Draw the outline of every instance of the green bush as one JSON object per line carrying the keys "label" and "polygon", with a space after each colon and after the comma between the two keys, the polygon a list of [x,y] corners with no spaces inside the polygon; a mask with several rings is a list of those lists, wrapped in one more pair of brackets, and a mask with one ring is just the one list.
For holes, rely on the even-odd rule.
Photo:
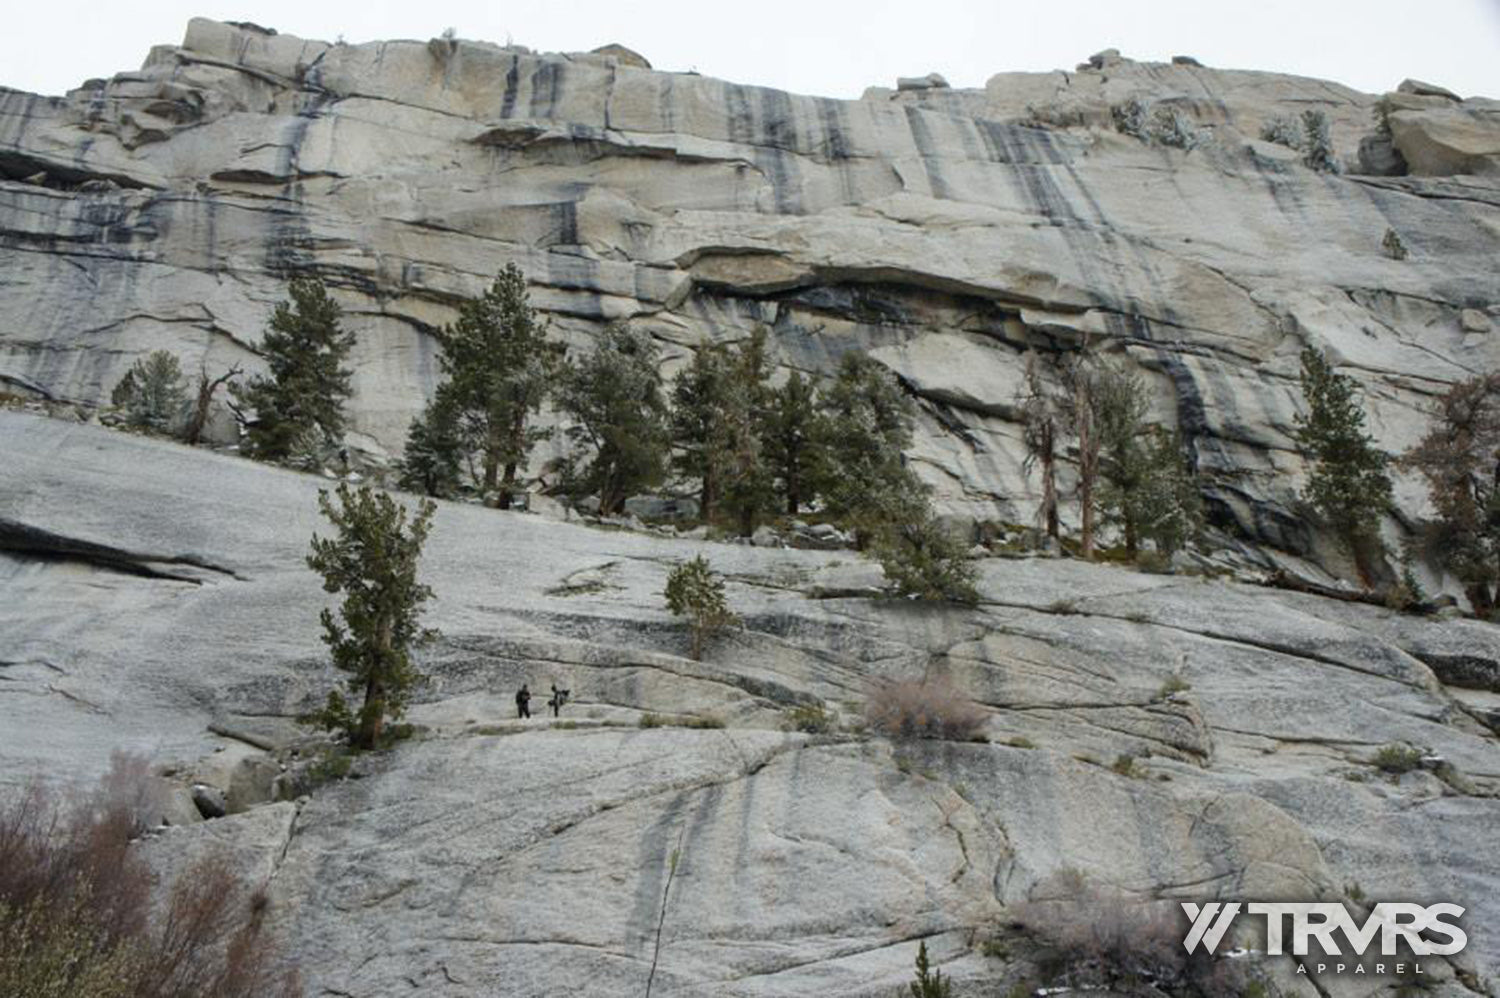
{"label": "green bush", "polygon": [[1304,133],[1303,158],[1305,164],[1312,169],[1322,172],[1339,173],[1340,169],[1332,143],[1327,114],[1319,109],[1308,109],[1303,112],[1302,119]]}
{"label": "green bush", "polygon": [[1391,743],[1380,748],[1372,759],[1373,765],[1384,772],[1395,775],[1406,773],[1420,767],[1424,752],[1413,746],[1397,743]]}
{"label": "green bush", "polygon": [[784,712],[782,724],[783,730],[801,732],[811,734],[827,734],[836,730],[836,718],[820,703],[800,705]]}
{"label": "green bush", "polygon": [[1158,699],[1164,700],[1177,693],[1185,692],[1191,689],[1191,684],[1180,675],[1174,674],[1163,682],[1158,692]]}
{"label": "green bush", "polygon": [[1264,141],[1275,143],[1296,150],[1301,150],[1304,140],[1303,128],[1299,120],[1286,116],[1277,116],[1264,123],[1261,129],[1260,138]]}
{"label": "green bush", "polygon": [[961,544],[952,539],[934,518],[928,516],[915,522],[885,528],[877,534],[872,552],[899,595],[930,601],[944,601],[967,605],[977,604],[980,598],[976,586],[976,569]]}
{"label": "green bush", "polygon": [[696,660],[701,659],[707,641],[719,633],[738,623],[738,617],[728,608],[723,581],[713,571],[706,559],[699,555],[689,561],[680,563],[669,572],[664,594],[665,600],[671,614],[688,618],[691,637],[691,655]]}
{"label": "green bush", "polygon": [[1110,107],[1110,112],[1114,127],[1118,132],[1144,141],[1148,140],[1148,106],[1138,98],[1130,98],[1123,102]]}
{"label": "green bush", "polygon": [[166,350],[158,350],[137,361],[114,388],[111,397],[112,405],[121,411],[128,425],[161,434],[174,434],[188,417],[186,386],[177,357]]}

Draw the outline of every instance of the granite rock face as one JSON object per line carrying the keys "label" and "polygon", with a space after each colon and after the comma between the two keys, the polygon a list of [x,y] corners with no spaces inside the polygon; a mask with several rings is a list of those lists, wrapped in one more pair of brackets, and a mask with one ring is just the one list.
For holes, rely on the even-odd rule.
{"label": "granite rock face", "polygon": [[[1134,62],[1109,49],[1074,72],[996,75],[981,91],[938,86],[869,91],[861,101],[830,101],[651,68],[621,46],[561,56],[456,39],[335,45],[195,18],[181,45],[154,48],[144,66],[54,98],[0,91],[0,377],[12,387],[97,404],[135,358],[153,348],[175,349],[188,369],[260,364],[252,351],[291,274],[315,271],[333,285],[357,334],[354,444],[376,456],[398,452],[406,424],[440,378],[431,333],[509,261],[523,266],[560,339],[583,351],[606,321],[625,320],[661,339],[669,372],[702,340],[733,340],[766,323],[779,367],[827,373],[846,350],[874,351],[924,402],[917,463],[946,511],[983,520],[1031,522],[1036,488],[1022,475],[1013,397],[1023,349],[1120,351],[1151,379],[1161,420],[1181,427],[1205,480],[1214,522],[1258,561],[1328,556],[1293,508],[1302,467],[1289,442],[1298,350],[1322,346],[1363,383],[1377,438],[1394,452],[1412,444],[1435,391],[1497,361],[1500,340],[1471,334],[1461,315],[1500,307],[1497,104],[1410,82],[1385,97],[1385,131],[1376,126],[1376,97],[1315,79]],[[1293,150],[1258,139],[1263,125],[1313,108],[1326,113],[1343,176],[1311,171]],[[1189,152],[1116,133],[1110,108],[1131,100],[1174,111],[1196,138]],[[1424,507],[1421,488],[1403,482],[1392,540]],[[1380,176],[1359,175],[1361,142],[1381,156]],[[1380,250],[1388,228],[1411,250],[1403,262]]]}
{"label": "granite rock face", "polygon": [[[972,610],[874,598],[880,569],[811,528],[765,547],[593,528],[540,515],[442,503],[422,566],[441,640],[422,651],[415,738],[304,795],[279,755],[335,680],[316,623],[327,598],[303,563],[321,479],[78,423],[0,411],[0,783],[97,775],[116,747],[149,753],[177,776],[169,827],[141,846],[163,870],[218,847],[271,892],[271,922],[316,994],[889,996],[908,976],[918,938],[969,995],[1008,994],[1022,971],[986,944],[1070,876],[1140,900],[1379,898],[1453,901],[1469,908],[1470,948],[1428,968],[1436,994],[1500,987],[1500,744],[1500,629],[1234,583],[1049,559],[984,559]],[[606,322],[625,320],[661,340],[669,374],[703,339],[735,340],[766,324],[779,368],[827,373],[845,351],[866,351],[896,372],[923,407],[915,462],[955,530],[979,520],[1030,522],[1037,497],[1023,473],[1015,402],[1024,350],[1109,349],[1140,368],[1156,389],[1156,417],[1183,430],[1203,476],[1219,540],[1247,562],[1312,570],[1337,558],[1294,508],[1303,467],[1291,444],[1299,349],[1318,345],[1363,382],[1373,433],[1393,453],[1417,441],[1430,400],[1450,382],[1496,366],[1500,211],[1494,103],[1414,82],[1378,99],[1318,80],[1135,62],[1107,49],[1072,73],[998,75],[979,91],[926,83],[835,102],[663,71],[623,46],[560,56],[448,38],[351,46],[305,41],[247,25],[193,20],[182,45],[155,48],[142,68],[51,98],[0,90],[0,388],[94,405],[141,353],[172,348],[188,370],[260,365],[254,347],[290,275],[317,272],[334,288],[356,333],[355,445],[389,458],[439,376],[432,332],[508,261],[524,267],[557,336],[583,351]],[[986,742],[899,744],[858,731],[866,698],[889,680],[944,676],[984,709]],[[723,573],[743,624],[696,663],[660,595],[670,565],[702,553]],[[1326,112],[1343,173],[1317,173],[1260,129],[1311,107]],[[1190,152],[1118,134],[1110,108],[1131,101],[1175,111],[1196,138]],[[1311,982],[1268,960],[1267,972],[1293,995],[1373,995],[1389,982],[1350,977]],[[511,719],[520,682],[574,690],[562,718]],[[833,737],[784,730],[790,709],[818,703],[841,722]],[[1388,744],[1421,749],[1425,767],[1396,777],[1372,764]],[[1424,510],[1418,483],[1400,479],[1393,539]],[[1386,150],[1378,176],[1359,173],[1361,148]],[[1388,230],[1410,251],[1398,262],[1381,248]]]}
{"label": "granite rock face", "polygon": [[[878,582],[878,569],[844,551],[769,549],[627,533],[465,505],[441,503],[422,567],[440,640],[420,655],[430,677],[409,714],[421,734],[297,800],[263,804],[251,793],[273,747],[335,682],[316,634],[324,593],[302,562],[322,480],[186,447],[33,416],[0,412],[0,516],[50,541],[0,553],[0,786],[35,771],[82,778],[102,770],[113,748],[146,751],[196,785],[224,790],[229,816],[165,829],[143,847],[164,870],[210,848],[227,848],[246,875],[269,884],[274,924],[316,994],[515,994],[673,994],[889,996],[907,976],[919,937],[968,994],[1006,994],[1020,970],[985,950],[1021,908],[1072,875],[1136,899],[1413,897],[1465,904],[1473,943],[1451,963],[1428,961],[1439,995],[1471,995],[1458,980],[1495,982],[1500,912],[1500,750],[1494,730],[1500,627],[1446,622],[1283,591],[1042,558],[981,561],[982,605],[967,610],[846,596]],[[886,681],[943,675],[984,709],[986,743],[898,743],[854,733],[866,697]],[[743,624],[696,663],[659,593],[671,564],[702,552],[723,573]],[[510,696],[522,682],[574,691],[562,718],[515,722]],[[789,707],[821,702],[847,731],[820,738],[782,730]],[[1391,742],[1418,747],[1443,766],[1390,778],[1371,762]],[[1381,980],[1324,978],[1325,995],[1373,994]],[[637,727],[646,711],[674,721],[715,717],[724,728]],[[1318,994],[1283,963],[1266,962],[1289,995]]]}

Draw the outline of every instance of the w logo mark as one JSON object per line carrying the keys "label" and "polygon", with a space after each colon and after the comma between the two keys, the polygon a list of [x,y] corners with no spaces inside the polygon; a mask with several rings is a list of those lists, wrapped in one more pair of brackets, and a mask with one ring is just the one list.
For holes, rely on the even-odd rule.
{"label": "w logo mark", "polygon": [[1184,941],[1184,947],[1189,954],[1193,953],[1201,942],[1208,953],[1213,953],[1241,908],[1241,902],[1226,903],[1211,902],[1200,905],[1183,901],[1182,906],[1193,925]]}

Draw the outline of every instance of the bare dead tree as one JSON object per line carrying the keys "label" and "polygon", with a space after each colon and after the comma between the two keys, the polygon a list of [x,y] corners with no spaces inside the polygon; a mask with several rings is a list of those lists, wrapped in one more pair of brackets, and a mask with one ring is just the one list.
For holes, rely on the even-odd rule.
{"label": "bare dead tree", "polygon": [[1042,499],[1037,515],[1048,536],[1056,540],[1059,535],[1059,509],[1056,481],[1056,454],[1057,438],[1062,428],[1063,413],[1056,396],[1042,381],[1040,357],[1034,351],[1029,351],[1026,358],[1025,386],[1020,399],[1023,422],[1023,441],[1026,451],[1022,472],[1029,475],[1033,469],[1039,467],[1041,472]]}
{"label": "bare dead tree", "polygon": [[242,368],[236,362],[228,371],[211,380],[206,373],[206,360],[200,367],[196,396],[191,412],[190,418],[184,432],[184,441],[190,445],[196,445],[200,440],[207,421],[211,404],[215,395],[220,388],[242,373]]}

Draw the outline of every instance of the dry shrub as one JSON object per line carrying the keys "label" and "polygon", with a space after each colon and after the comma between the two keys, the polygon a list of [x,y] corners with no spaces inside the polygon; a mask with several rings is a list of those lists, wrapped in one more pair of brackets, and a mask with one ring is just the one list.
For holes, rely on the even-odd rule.
{"label": "dry shrub", "polygon": [[985,712],[966,697],[945,676],[921,681],[896,682],[879,688],[868,697],[866,704],[866,721],[870,728],[891,738],[905,739],[914,738],[968,740],[980,738],[987,718]]}
{"label": "dry shrub", "polygon": [[1190,956],[1182,944],[1189,925],[1179,903],[1133,896],[1090,882],[1075,870],[1064,870],[1038,885],[1029,900],[1012,908],[1012,925],[1030,941],[1030,957],[1047,983],[1082,989],[1106,988],[1119,994],[1170,994],[1207,998],[1240,993],[1248,981],[1239,979],[1249,972],[1205,953],[1201,948]]}
{"label": "dry shrub", "polygon": [[272,998],[302,994],[295,974],[278,970],[276,957],[262,928],[266,899],[235,876],[224,856],[206,855],[179,872],[165,891],[159,892],[152,872],[132,844],[160,815],[164,789],[143,757],[116,753],[108,774],[92,792],[63,794],[37,780],[0,807],[0,994],[45,998],[86,995],[96,998]]}

